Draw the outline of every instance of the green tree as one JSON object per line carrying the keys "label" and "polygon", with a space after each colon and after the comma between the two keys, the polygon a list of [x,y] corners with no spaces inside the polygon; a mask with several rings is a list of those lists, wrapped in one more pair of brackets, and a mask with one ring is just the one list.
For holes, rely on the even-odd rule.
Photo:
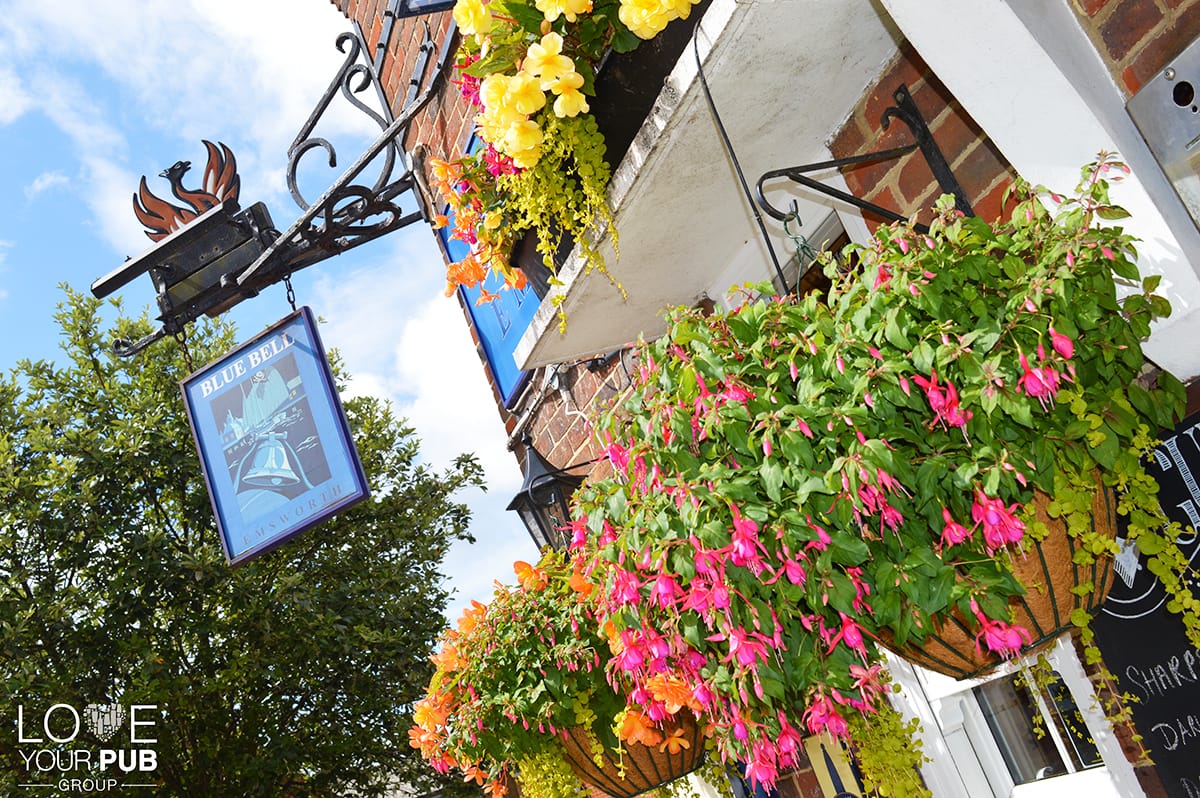
{"label": "green tree", "polygon": [[[156,768],[149,774],[114,773],[122,782],[157,781],[157,796],[287,796],[380,795],[388,779],[431,790],[428,773],[407,741],[412,701],[420,696],[431,671],[428,658],[441,627],[447,595],[439,569],[451,541],[467,538],[468,511],[453,499],[458,489],[483,484],[475,459],[464,455],[441,474],[418,463],[418,439],[384,402],[370,398],[347,399],[344,406],[373,492],[372,498],[263,558],[233,570],[226,565],[177,384],[186,371],[179,346],[159,343],[131,361],[114,357],[101,317],[102,304],[69,289],[58,313],[67,365],[24,361],[0,382],[0,703],[0,794],[12,794],[16,783],[46,783],[65,775],[96,777],[96,770],[38,772],[21,754],[53,743],[19,745],[15,720],[23,707],[25,735],[41,737],[43,712],[54,704],[155,704],[155,727],[141,727],[140,737],[155,736]],[[198,325],[188,344],[197,362],[206,362],[233,347],[233,330],[226,324]],[[105,745],[83,725],[79,738],[58,748],[96,749],[130,747],[126,727]],[[148,321],[120,318],[115,333],[133,340],[149,331]],[[72,718],[62,709],[53,718],[55,737],[68,736]]]}

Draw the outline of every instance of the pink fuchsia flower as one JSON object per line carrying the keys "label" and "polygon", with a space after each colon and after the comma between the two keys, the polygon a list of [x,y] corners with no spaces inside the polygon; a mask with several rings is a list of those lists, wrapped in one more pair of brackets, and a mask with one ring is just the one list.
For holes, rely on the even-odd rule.
{"label": "pink fuchsia flower", "polygon": [[942,514],[945,521],[945,525],[942,532],[941,539],[942,545],[951,545],[958,544],[971,537],[971,531],[955,521],[948,509],[943,508]]}
{"label": "pink fuchsia flower", "polygon": [[483,158],[487,170],[492,176],[511,175],[520,172],[521,170],[510,157],[498,151],[490,144],[485,148]]}
{"label": "pink fuchsia flower", "polygon": [[640,584],[636,574],[621,568],[615,569],[613,588],[610,593],[610,600],[615,606],[636,605],[640,600]]}
{"label": "pink fuchsia flower", "polygon": [[856,622],[844,613],[839,612],[841,627],[839,631],[828,640],[828,647],[827,654],[832,652],[839,642],[844,644],[856,652],[865,659],[867,655],[865,643],[861,629]]}
{"label": "pink fuchsia flower", "polygon": [[971,599],[971,608],[981,624],[981,629],[975,638],[975,647],[978,655],[982,652],[980,641],[990,650],[1006,658],[1017,655],[1023,645],[1032,645],[1032,640],[1028,631],[1021,626],[988,618],[981,611],[974,599]]}
{"label": "pink fuchsia flower", "polygon": [[804,713],[802,718],[810,733],[815,735],[824,732],[828,732],[837,738],[848,738],[849,728],[845,719],[838,713],[837,708],[833,701],[827,696],[819,694],[810,704]]}
{"label": "pink fuchsia flower", "polygon": [[730,382],[726,382],[724,389],[719,396],[728,401],[735,401],[745,403],[751,399],[755,398],[755,394],[744,387],[735,383]]}
{"label": "pink fuchsia flower", "polygon": [[629,463],[629,450],[613,440],[607,431],[605,434],[606,444],[603,450],[604,455],[608,457],[613,466],[617,471],[621,472],[625,471]]}
{"label": "pink fuchsia flower", "polygon": [[972,507],[972,518],[977,526],[982,525],[985,543],[989,554],[1010,543],[1016,543],[1022,540],[1025,526],[1014,514],[1020,509],[1017,504],[1006,507],[1000,498],[989,497],[981,490],[977,489],[975,500]]}
{"label": "pink fuchsia flower", "polygon": [[778,777],[777,759],[775,746],[766,741],[761,741],[754,744],[752,748],[752,754],[745,766],[745,776],[752,789],[762,785],[768,786],[774,784]]}
{"label": "pink fuchsia flower", "polygon": [[786,768],[793,766],[799,759],[799,755],[803,748],[803,736],[789,721],[781,709],[777,714],[777,718],[780,724],[780,731],[776,743],[780,756],[780,765]]}
{"label": "pink fuchsia flower", "polygon": [[646,655],[646,646],[640,641],[632,630],[621,630],[618,645],[619,650],[615,655],[613,659],[618,668],[630,673],[636,672],[645,663]]}
{"label": "pink fuchsia flower", "polygon": [[[1038,367],[1032,369],[1025,354],[1021,352],[1018,357],[1023,372],[1018,381],[1018,389],[1023,391],[1029,396],[1038,400],[1044,410],[1047,406],[1047,402],[1053,405],[1059,386],[1060,376],[1057,370],[1051,365],[1042,360]],[[1038,354],[1043,354],[1040,345]]]}
{"label": "pink fuchsia flower", "polygon": [[766,661],[768,657],[766,644],[755,638],[754,634],[739,627],[735,627],[726,635],[716,635],[706,638],[711,641],[724,639],[728,641],[729,653],[722,661],[728,662],[736,660],[739,665],[750,667],[755,667],[759,660]]}
{"label": "pink fuchsia flower", "polygon": [[731,505],[731,510],[733,517],[733,526],[730,561],[735,565],[747,568],[757,575],[767,567],[759,551],[761,545],[758,539],[759,526],[754,520],[742,517],[737,505]]}
{"label": "pink fuchsia flower", "polygon": [[649,596],[649,604],[666,609],[672,606],[685,595],[672,574],[661,573],[653,580]]}
{"label": "pink fuchsia flower", "polygon": [[881,263],[876,274],[873,285],[873,290],[877,290],[886,286],[890,282],[892,275],[889,264]]}
{"label": "pink fuchsia flower", "polygon": [[1072,359],[1074,352],[1074,345],[1072,340],[1067,336],[1058,332],[1051,325],[1049,332],[1053,349],[1061,356],[1066,359]]}
{"label": "pink fuchsia flower", "polygon": [[868,667],[855,664],[849,666],[850,675],[856,679],[852,687],[859,691],[862,698],[863,706],[873,706],[875,699],[884,689],[879,678],[882,671],[882,664],[877,663]]}
{"label": "pink fuchsia flower", "polygon": [[927,379],[921,375],[914,375],[913,379],[924,391],[931,408],[935,414],[935,420],[946,426],[963,428],[965,433],[965,426],[972,417],[973,413],[969,410],[963,410],[960,406],[957,391],[953,383],[948,381],[943,385],[939,385],[936,370],[931,370],[931,377]]}

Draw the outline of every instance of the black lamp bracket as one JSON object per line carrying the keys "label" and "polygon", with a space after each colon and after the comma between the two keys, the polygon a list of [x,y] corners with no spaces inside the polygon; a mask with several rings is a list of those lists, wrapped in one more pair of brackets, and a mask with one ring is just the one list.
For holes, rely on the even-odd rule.
{"label": "black lamp bracket", "polygon": [[[886,131],[894,117],[903,122],[913,134],[914,143],[876,152],[773,170],[764,173],[756,182],[756,200],[761,209],[778,221],[787,222],[796,218],[796,211],[784,212],[773,206],[763,195],[764,182],[779,178],[787,178],[805,187],[871,212],[890,221],[907,221],[907,217],[809,177],[807,173],[896,159],[919,149],[943,192],[954,196],[956,208],[967,215],[975,215],[972,208],[906,86],[902,84],[892,94],[895,104],[882,112],[881,125]],[[928,229],[920,224],[913,226],[923,231]]]}

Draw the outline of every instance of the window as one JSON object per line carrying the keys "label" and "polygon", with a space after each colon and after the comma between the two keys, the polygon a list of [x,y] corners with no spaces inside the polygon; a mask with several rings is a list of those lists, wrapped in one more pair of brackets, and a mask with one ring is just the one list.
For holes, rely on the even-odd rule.
{"label": "window", "polygon": [[1022,784],[1102,765],[1100,754],[1085,725],[1083,718],[1060,675],[1051,670],[1051,678],[1041,685],[1033,685],[1031,671],[1026,670],[979,685],[972,691],[1014,784]]}

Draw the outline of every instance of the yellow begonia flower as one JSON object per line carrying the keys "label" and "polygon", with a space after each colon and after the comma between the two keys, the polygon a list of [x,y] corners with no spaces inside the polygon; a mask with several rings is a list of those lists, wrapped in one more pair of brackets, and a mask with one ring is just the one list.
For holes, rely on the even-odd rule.
{"label": "yellow begonia flower", "polygon": [[687,19],[690,14],[691,7],[695,4],[696,0],[661,0],[668,14],[670,20],[677,19]]}
{"label": "yellow begonia flower", "polygon": [[664,29],[670,20],[667,10],[659,0],[622,0],[619,11],[619,18],[635,35],[645,40],[651,39]]}
{"label": "yellow begonia flower", "polygon": [[563,75],[573,73],[575,69],[573,61],[568,57],[561,54],[563,43],[561,35],[551,32],[542,37],[541,42],[530,45],[521,68],[523,72],[540,79],[540,88],[546,90]]}
{"label": "yellow begonia flower", "polygon": [[565,16],[569,22],[575,22],[579,14],[585,14],[591,12],[593,7],[592,0],[535,0],[535,7],[542,12],[547,21],[554,22],[560,15]]}
{"label": "yellow begonia flower", "polygon": [[508,85],[507,104],[521,114],[528,115],[540,110],[546,104],[546,98],[538,80],[525,73],[519,73],[510,79]]}
{"label": "yellow begonia flower", "polygon": [[543,139],[543,134],[536,122],[526,119],[510,126],[504,138],[505,150],[515,159],[519,153],[540,147]]}
{"label": "yellow begonia flower", "polygon": [[494,21],[491,11],[481,0],[458,0],[453,10],[453,17],[461,32],[465,35],[483,36],[491,31]]}
{"label": "yellow begonia flower", "polygon": [[589,110],[589,106],[585,97],[579,90],[584,82],[583,76],[576,72],[563,76],[551,86],[552,91],[559,96],[555,101],[553,107],[555,114],[559,117],[572,117]]}
{"label": "yellow begonia flower", "polygon": [[503,213],[500,211],[491,211],[484,216],[484,227],[488,230],[494,230],[499,227],[503,220]]}
{"label": "yellow begonia flower", "polygon": [[509,84],[511,77],[499,73],[493,73],[488,75],[481,81],[479,93],[486,113],[492,114],[501,112],[509,94]]}
{"label": "yellow begonia flower", "polygon": [[562,93],[555,101],[553,107],[555,114],[559,117],[573,117],[582,112],[588,112],[590,108],[585,96],[580,91],[570,90]]}
{"label": "yellow begonia flower", "polygon": [[539,146],[520,152],[510,154],[510,156],[517,167],[524,169],[529,169],[535,166],[540,158],[540,144]]}

